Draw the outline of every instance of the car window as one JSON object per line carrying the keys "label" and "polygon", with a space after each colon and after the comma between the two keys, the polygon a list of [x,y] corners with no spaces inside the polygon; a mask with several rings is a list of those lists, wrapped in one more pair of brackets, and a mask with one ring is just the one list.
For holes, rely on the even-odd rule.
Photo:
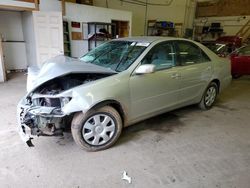
{"label": "car window", "polygon": [[178,65],[190,65],[194,64],[207,62],[210,61],[209,57],[196,45],[190,42],[186,41],[176,41],[177,47],[177,59]]}
{"label": "car window", "polygon": [[80,57],[80,60],[85,62],[94,64],[111,69],[115,71],[120,72],[126,70],[138,57],[147,47],[150,43],[142,43],[130,41],[112,41],[103,44],[94,49],[86,54],[84,56]]}
{"label": "car window", "polygon": [[239,50],[239,55],[246,56],[250,56],[250,46],[246,46],[240,49]]}
{"label": "car window", "polygon": [[144,48],[140,46],[134,45],[133,48],[128,48],[130,49],[125,50],[125,52],[124,52],[126,55],[125,54],[122,60],[118,65],[116,69],[119,72],[126,70],[138,57],[144,50],[146,48]]}
{"label": "car window", "polygon": [[144,58],[142,61],[142,64],[151,64],[155,65],[157,71],[158,70],[174,67],[172,66],[175,66],[175,53],[174,48],[172,43],[168,42],[169,43],[162,43],[155,46],[154,46]]}
{"label": "car window", "polygon": [[92,63],[98,65],[103,65],[103,66],[111,68],[113,70],[115,70],[118,64],[117,63],[117,62],[121,62],[122,59],[126,53],[130,50],[131,46],[129,45],[122,45],[118,46],[114,47],[116,48],[112,48],[110,45],[110,51],[109,49],[108,53],[105,53],[94,60]]}

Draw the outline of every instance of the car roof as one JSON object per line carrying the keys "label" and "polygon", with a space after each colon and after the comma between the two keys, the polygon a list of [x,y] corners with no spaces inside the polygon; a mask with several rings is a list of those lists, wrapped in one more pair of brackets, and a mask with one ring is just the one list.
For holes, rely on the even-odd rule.
{"label": "car roof", "polygon": [[185,40],[187,39],[179,38],[171,37],[167,37],[151,36],[138,36],[136,37],[128,37],[116,39],[114,40],[122,41],[126,41],[141,42],[152,43],[152,42],[168,40],[177,40],[182,39],[180,40]]}

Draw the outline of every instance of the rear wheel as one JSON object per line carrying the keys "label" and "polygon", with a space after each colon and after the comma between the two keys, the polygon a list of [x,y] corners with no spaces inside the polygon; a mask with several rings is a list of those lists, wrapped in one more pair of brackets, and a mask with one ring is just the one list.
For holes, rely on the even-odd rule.
{"label": "rear wheel", "polygon": [[204,110],[206,110],[210,109],[213,105],[216,99],[218,92],[218,87],[216,83],[212,82],[213,83],[210,83],[205,92],[203,95],[202,99],[199,104],[199,107]]}
{"label": "rear wheel", "polygon": [[122,121],[120,116],[118,112],[113,108],[109,106],[105,106],[100,108],[91,110],[85,114],[83,113],[78,113],[74,116],[71,127],[72,134],[75,141],[81,148],[90,151],[97,151],[106,149],[112,146],[120,136],[122,129]]}

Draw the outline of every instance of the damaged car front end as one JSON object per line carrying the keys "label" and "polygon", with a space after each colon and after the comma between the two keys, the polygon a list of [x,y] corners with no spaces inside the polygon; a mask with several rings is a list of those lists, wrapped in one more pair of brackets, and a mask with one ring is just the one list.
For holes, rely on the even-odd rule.
{"label": "damaged car front end", "polygon": [[[40,98],[33,98],[33,96],[26,96],[28,97],[24,99],[20,102],[18,106],[19,112],[18,111],[19,117],[19,126],[20,124],[19,130],[20,128],[19,133],[23,140],[24,141],[29,145],[27,146],[33,146],[31,140],[33,136],[55,136],[62,135],[62,131],[65,127],[65,121],[70,118],[70,117],[65,114],[62,110],[61,105],[49,106],[39,106],[34,104],[38,101],[42,99]],[[59,98],[45,98],[42,100],[48,100],[52,101],[61,102]],[[63,100],[65,99],[61,98],[63,102]]]}
{"label": "damaged car front end", "polygon": [[[125,71],[129,68],[134,69],[136,65],[132,65],[144,51],[150,43],[140,43],[141,39],[135,40],[120,40],[118,39],[101,45],[77,59],[62,56],[58,56],[51,59],[44,63],[41,69],[34,67],[28,68],[27,89],[27,93],[19,103],[17,109],[17,114],[19,133],[23,141],[33,147],[32,140],[35,136],[53,136],[62,135],[66,130],[71,130],[74,141],[81,147],[90,151],[94,151],[104,149],[110,147],[118,138],[121,132],[123,124],[122,114],[125,114],[124,109],[128,109],[129,105],[129,100],[128,79],[130,75],[130,71]],[[107,106],[103,107],[104,103]]]}
{"label": "damaged car front end", "polygon": [[74,89],[80,86],[85,85],[96,80],[115,74],[114,71],[105,69],[94,65],[85,63],[78,60],[62,56],[58,56],[55,58],[50,60],[50,62],[44,65],[42,69],[40,70],[36,76],[32,69],[29,69],[28,83],[27,86],[28,93],[19,103],[17,109],[19,129],[19,133],[22,139],[30,147],[34,146],[31,141],[34,136],[61,136],[67,127],[67,126],[71,124],[74,112],[81,111],[88,106],[77,91]]}

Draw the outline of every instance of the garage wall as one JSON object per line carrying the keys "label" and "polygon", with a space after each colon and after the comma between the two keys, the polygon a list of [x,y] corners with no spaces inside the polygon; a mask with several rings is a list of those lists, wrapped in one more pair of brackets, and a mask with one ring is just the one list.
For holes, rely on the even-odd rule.
{"label": "garage wall", "polygon": [[26,44],[26,48],[27,64],[28,66],[37,65],[36,50],[36,43],[35,39],[33,23],[33,19],[32,12],[23,12],[22,15],[22,23],[24,38]]}
{"label": "garage wall", "polygon": [[42,11],[61,11],[61,1],[55,0],[41,0],[39,6],[39,10]]}
{"label": "garage wall", "polygon": [[249,9],[250,0],[224,0],[214,1],[210,1],[206,0],[208,1],[199,2],[197,6],[197,12],[196,16],[199,17],[205,17],[216,16],[221,17],[230,16],[249,15],[250,15],[250,7]]}
{"label": "garage wall", "polygon": [[244,20],[243,16],[229,16],[227,17],[202,17],[195,19],[195,25],[200,26],[209,26],[214,22],[219,22],[223,28],[226,35],[235,35],[241,28],[241,27],[245,25],[250,18],[250,16],[246,16]]}
{"label": "garage wall", "polygon": [[[132,13],[127,11],[123,11],[104,8],[92,6],[76,4],[72,3],[66,3],[66,16],[63,18],[70,22],[72,21],[79,22],[106,22],[111,23],[111,20],[119,20],[128,21],[132,24]],[[71,40],[71,56],[74,57],[79,57],[81,56],[88,51],[88,42],[83,40]],[[84,31],[83,30],[82,28],[77,29],[73,28],[73,31],[80,32]],[[70,26],[70,31],[72,31],[72,29]],[[131,32],[131,26],[130,28],[130,34]]]}
{"label": "garage wall", "polygon": [[22,23],[21,13],[20,12],[8,11],[0,11],[0,33],[2,36],[4,42],[5,40],[12,41],[22,41],[24,40],[23,36]]}
{"label": "garage wall", "polygon": [[[195,10],[195,1],[191,0],[173,0],[170,6],[148,6],[147,20],[155,20],[153,19],[161,20],[172,21],[176,23],[182,23],[184,24],[184,28],[192,28],[193,21]],[[145,21],[145,15],[146,7],[144,6],[132,4],[124,2],[122,2],[119,0],[108,0],[108,7],[110,8],[122,10],[127,10],[132,12],[133,16],[133,26],[132,35],[144,35],[145,31],[144,29]],[[95,0],[93,1],[95,6],[106,7],[106,1],[102,0]],[[148,2],[155,3],[165,3],[169,1],[164,0],[148,0]]]}

